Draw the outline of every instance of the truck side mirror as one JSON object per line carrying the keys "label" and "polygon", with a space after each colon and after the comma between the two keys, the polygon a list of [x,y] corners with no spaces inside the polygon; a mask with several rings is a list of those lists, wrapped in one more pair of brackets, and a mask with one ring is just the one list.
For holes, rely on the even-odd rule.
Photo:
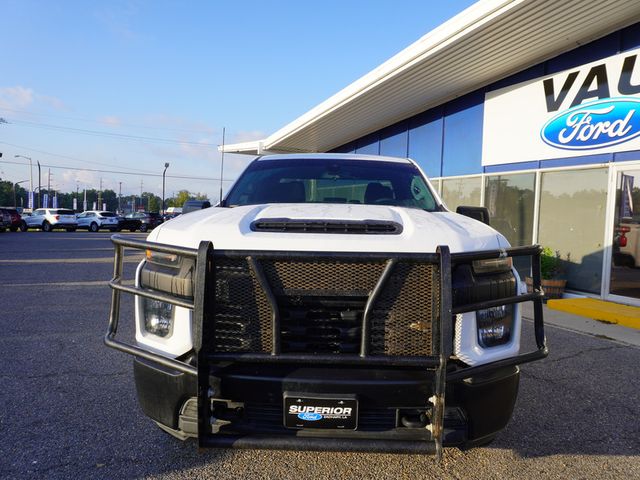
{"label": "truck side mirror", "polygon": [[488,208],[484,207],[468,206],[457,206],[456,213],[469,217],[482,222],[490,226],[490,218]]}

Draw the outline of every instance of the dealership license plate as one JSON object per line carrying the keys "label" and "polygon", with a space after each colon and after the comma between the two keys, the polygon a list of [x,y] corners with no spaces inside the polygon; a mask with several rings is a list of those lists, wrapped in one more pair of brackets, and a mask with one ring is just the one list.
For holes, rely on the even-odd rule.
{"label": "dealership license plate", "polygon": [[358,402],[355,396],[343,396],[321,395],[311,397],[307,396],[285,393],[284,398],[284,427],[292,428],[356,429],[358,417]]}

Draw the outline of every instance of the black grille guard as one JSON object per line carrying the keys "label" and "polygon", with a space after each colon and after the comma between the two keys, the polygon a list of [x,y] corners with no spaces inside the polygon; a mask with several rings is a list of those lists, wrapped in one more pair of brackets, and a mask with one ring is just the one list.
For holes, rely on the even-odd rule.
{"label": "black grille guard", "polygon": [[[113,277],[109,284],[112,290],[108,329],[103,341],[108,347],[155,362],[163,366],[198,377],[199,401],[199,438],[201,446],[252,448],[275,448],[407,452],[428,451],[441,458],[444,409],[445,384],[447,380],[459,380],[505,367],[518,365],[547,357],[548,352],[544,330],[540,262],[541,247],[537,245],[496,250],[450,254],[448,246],[438,246],[436,253],[414,254],[382,253],[344,253],[215,251],[211,242],[204,241],[195,249],[130,239],[115,234],[111,238],[115,248]],[[210,402],[202,401],[214,395],[209,384],[209,362],[225,362],[292,363],[319,365],[350,365],[420,367],[432,372],[434,396],[429,399],[434,411],[431,425],[432,445],[417,446],[411,443],[392,440],[359,440],[348,449],[345,439],[300,439],[292,441],[277,437],[235,438],[228,435],[209,435],[211,413]],[[203,340],[211,337],[212,314],[214,310],[216,282],[214,272],[216,256],[245,256],[256,271],[257,277],[269,300],[273,305],[276,301],[258,264],[260,259],[287,258],[321,258],[327,256],[349,259],[360,256],[370,259],[384,259],[386,263],[384,270],[369,297],[362,320],[362,340],[359,354],[329,354],[281,353],[279,316],[274,312],[272,319],[272,344],[270,353],[211,353],[203,351]],[[393,356],[373,355],[369,354],[370,318],[369,312],[395,265],[399,262],[424,262],[437,265],[439,273],[439,315],[432,321],[433,348],[430,356]],[[463,368],[446,373],[447,362],[453,351],[453,323],[456,314],[527,301],[534,303],[534,330],[536,350],[485,364]],[[120,315],[120,296],[122,292],[165,302],[192,310],[192,341],[198,357],[198,366],[192,365],[116,339]],[[533,288],[531,293],[452,307],[452,292],[451,281],[452,265],[480,260],[524,256],[531,257]],[[161,292],[123,284],[123,261],[126,248],[178,255],[195,261],[194,288],[193,300]]]}

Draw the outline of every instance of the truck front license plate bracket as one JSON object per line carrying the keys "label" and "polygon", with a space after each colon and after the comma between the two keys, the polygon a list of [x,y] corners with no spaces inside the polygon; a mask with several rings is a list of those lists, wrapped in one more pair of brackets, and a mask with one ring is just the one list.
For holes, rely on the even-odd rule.
{"label": "truck front license plate bracket", "polygon": [[310,394],[285,392],[283,406],[284,427],[294,429],[333,429],[356,430],[358,425],[358,401],[355,395],[338,395]]}

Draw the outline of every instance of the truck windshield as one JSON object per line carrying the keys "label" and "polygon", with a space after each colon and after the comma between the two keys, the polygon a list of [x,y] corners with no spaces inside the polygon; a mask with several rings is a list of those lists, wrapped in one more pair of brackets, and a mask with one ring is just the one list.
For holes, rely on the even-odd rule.
{"label": "truck windshield", "polygon": [[298,159],[292,160],[260,160],[252,163],[237,181],[225,200],[225,205],[230,207],[246,205],[276,203],[340,203],[399,206],[434,211],[439,209],[435,199],[418,169],[412,164],[380,161],[321,159]]}

